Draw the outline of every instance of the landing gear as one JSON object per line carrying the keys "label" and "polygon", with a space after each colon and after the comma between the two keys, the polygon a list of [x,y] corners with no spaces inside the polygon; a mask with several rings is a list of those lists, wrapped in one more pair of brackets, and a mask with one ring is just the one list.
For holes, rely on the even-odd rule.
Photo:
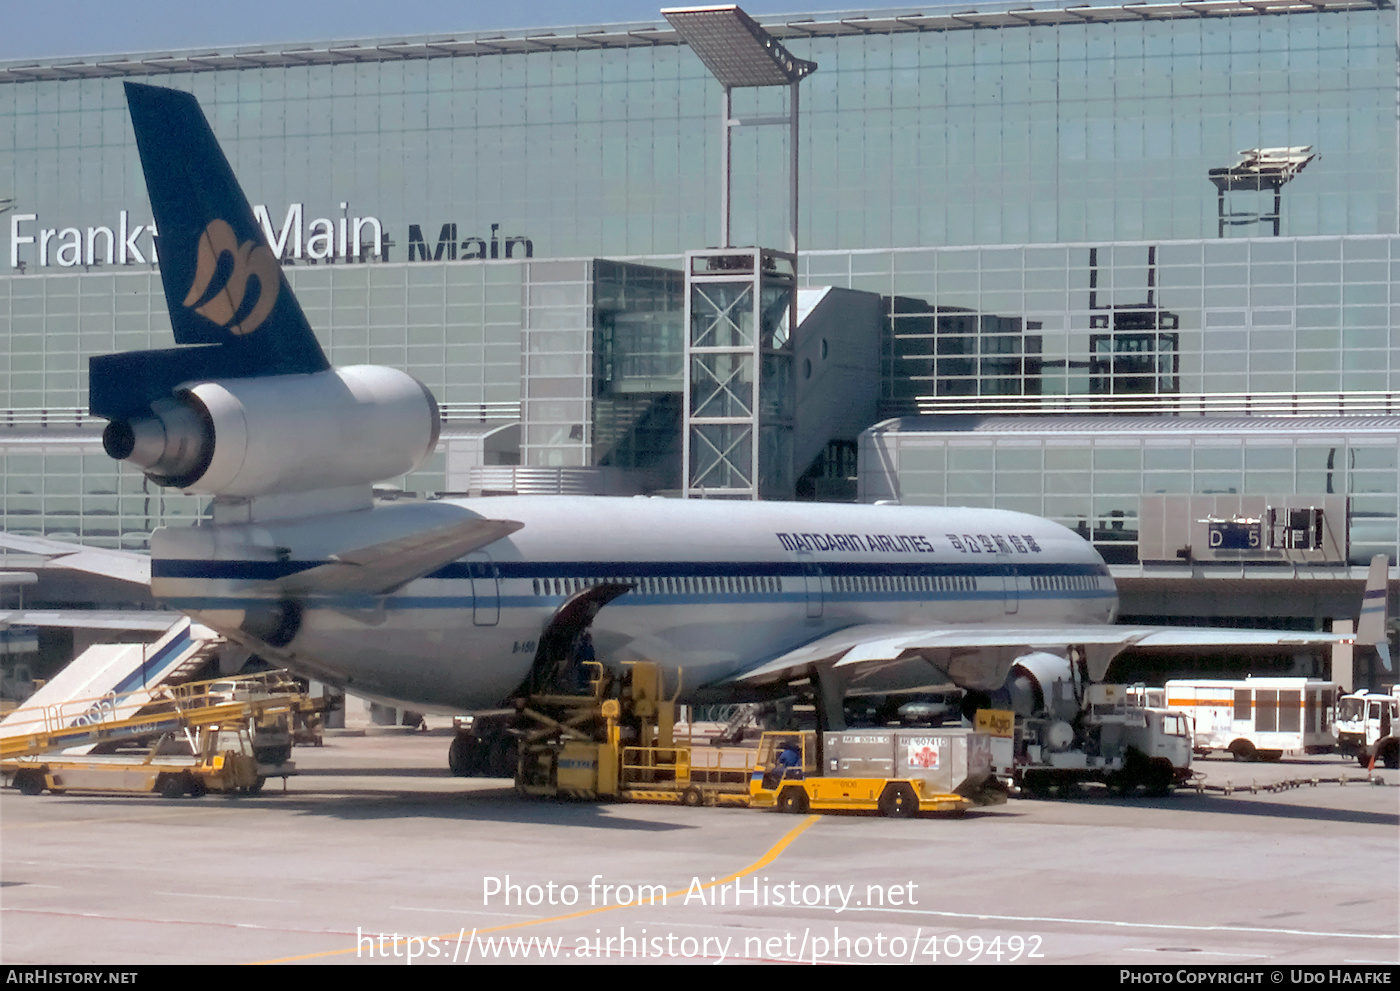
{"label": "landing gear", "polygon": [[459,734],[453,740],[449,748],[448,759],[449,768],[454,776],[467,777],[478,773],[483,755],[482,741],[474,736]]}

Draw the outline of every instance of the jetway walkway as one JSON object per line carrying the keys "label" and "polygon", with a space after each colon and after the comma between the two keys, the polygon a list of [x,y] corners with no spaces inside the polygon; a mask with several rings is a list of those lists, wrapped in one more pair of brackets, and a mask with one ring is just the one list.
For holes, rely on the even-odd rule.
{"label": "jetway walkway", "polygon": [[[170,629],[153,644],[96,644],[84,651],[27,700],[0,720],[0,740],[28,732],[26,728],[43,721],[41,714],[62,706],[75,718],[88,715],[93,721],[117,719],[133,715],[154,698],[164,685],[181,682],[200,670],[224,642],[218,634],[184,617],[173,617]],[[92,712],[70,712],[73,701],[85,699]]]}
{"label": "jetway walkway", "polygon": [[79,746],[151,737],[214,725],[239,723],[316,710],[320,704],[306,697],[284,671],[280,671],[134,692],[75,699],[27,710],[17,721],[18,710],[6,720],[7,735],[0,739],[0,760],[9,761]]}

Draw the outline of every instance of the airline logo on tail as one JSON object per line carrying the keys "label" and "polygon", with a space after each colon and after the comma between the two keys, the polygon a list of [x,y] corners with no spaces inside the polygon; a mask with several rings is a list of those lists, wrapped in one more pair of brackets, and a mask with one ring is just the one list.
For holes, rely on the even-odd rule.
{"label": "airline logo on tail", "polygon": [[[192,284],[183,304],[213,322],[240,336],[252,333],[259,328],[272,312],[280,290],[280,267],[269,247],[251,240],[240,244],[230,225],[222,219],[213,219],[200,237],[196,270]],[[211,286],[225,252],[232,257],[232,270],[221,285]],[[257,277],[258,291],[251,309],[245,307],[249,277]]]}

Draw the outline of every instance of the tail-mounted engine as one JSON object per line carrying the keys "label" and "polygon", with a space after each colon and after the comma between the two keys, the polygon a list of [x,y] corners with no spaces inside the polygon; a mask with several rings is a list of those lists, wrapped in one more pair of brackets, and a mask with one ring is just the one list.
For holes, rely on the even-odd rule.
{"label": "tail-mounted engine", "polygon": [[441,414],[430,391],[415,378],[398,370],[376,366],[353,366],[313,373],[201,381],[178,386],[169,397],[153,400],[148,415],[112,419],[103,434],[104,449],[111,457],[135,463],[155,483],[199,494],[246,497],[373,483],[410,472],[436,447]]}

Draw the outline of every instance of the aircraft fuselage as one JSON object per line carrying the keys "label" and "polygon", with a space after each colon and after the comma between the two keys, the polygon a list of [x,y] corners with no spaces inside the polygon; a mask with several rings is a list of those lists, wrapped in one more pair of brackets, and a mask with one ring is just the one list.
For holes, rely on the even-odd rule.
{"label": "aircraft fuselage", "polygon": [[[515,496],[392,503],[361,511],[266,524],[210,524],[157,531],[153,538],[152,588],[157,597],[240,640],[249,641],[250,618],[295,599],[297,628],[291,640],[270,654],[352,690],[433,710],[471,710],[493,706],[516,689],[531,669],[541,633],[566,599],[594,585],[613,582],[633,587],[600,610],[591,630],[597,658],[610,663],[649,659],[680,675],[685,695],[694,697],[763,662],[835,631],[862,624],[908,627],[1006,628],[1113,622],[1117,601],[1113,580],[1094,548],[1072,531],[1044,519],[1000,510],[691,500]],[[287,592],[288,579],[362,544],[391,540],[471,516],[519,521],[523,528],[388,594]],[[928,668],[914,679],[941,680]]]}

